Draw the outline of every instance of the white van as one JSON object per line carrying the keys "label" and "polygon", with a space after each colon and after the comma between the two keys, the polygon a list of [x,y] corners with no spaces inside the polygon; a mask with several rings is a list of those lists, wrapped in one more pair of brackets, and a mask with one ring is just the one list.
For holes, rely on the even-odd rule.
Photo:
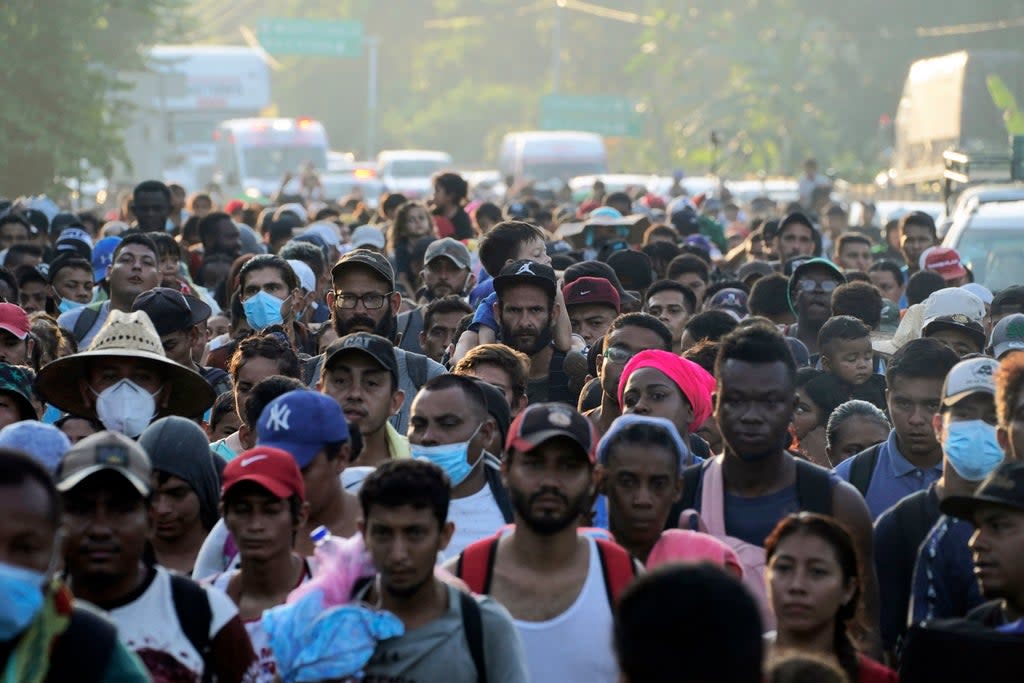
{"label": "white van", "polygon": [[377,173],[387,192],[400,193],[410,199],[424,199],[432,195],[432,177],[436,172],[451,169],[453,161],[451,155],[443,151],[427,150],[387,150],[379,153],[377,159]]}
{"label": "white van", "polygon": [[524,131],[508,133],[504,137],[499,151],[498,162],[499,169],[503,175],[512,177],[515,183],[531,180],[539,184],[548,184],[553,181],[566,182],[575,176],[603,174],[608,172],[606,148],[603,137],[595,133],[572,131]]}

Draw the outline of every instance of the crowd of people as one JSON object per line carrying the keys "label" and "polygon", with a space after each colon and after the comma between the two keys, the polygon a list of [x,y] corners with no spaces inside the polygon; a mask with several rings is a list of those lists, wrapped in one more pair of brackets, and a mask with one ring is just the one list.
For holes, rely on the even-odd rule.
{"label": "crowd of people", "polygon": [[[639,189],[608,193],[599,181],[578,205],[517,186],[500,202],[474,200],[457,172],[438,173],[429,203],[386,194],[372,211],[357,197],[329,203],[287,197],[263,207],[146,180],[111,213],[67,213],[39,198],[0,202],[0,661],[5,681],[182,681],[555,682],[706,683],[1015,680],[1024,658],[1024,285],[989,292],[953,250],[939,246],[933,218],[914,211],[887,225],[849,225],[848,211],[808,164],[798,202],[736,201],[726,191],[691,197],[676,183],[666,198]],[[328,639],[312,625],[281,636],[272,619],[332,572],[332,539],[354,539],[369,568],[342,601],[396,618],[397,630],[354,626]],[[318,648],[322,676],[310,679],[292,651]]]}

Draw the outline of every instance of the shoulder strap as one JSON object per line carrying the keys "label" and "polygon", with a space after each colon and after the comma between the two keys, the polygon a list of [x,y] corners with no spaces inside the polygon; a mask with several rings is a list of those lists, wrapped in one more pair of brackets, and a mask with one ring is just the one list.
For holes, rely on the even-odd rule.
{"label": "shoulder strap", "polygon": [[484,462],[483,464],[487,484],[502,515],[505,523],[512,523],[514,518],[514,514],[509,494],[507,490],[501,481],[500,471]]}
{"label": "shoulder strap", "polygon": [[596,546],[610,606],[613,610],[622,592],[636,576],[636,568],[632,556],[622,547],[612,542],[595,537]]}
{"label": "shoulder strap", "polygon": [[90,306],[85,306],[75,323],[72,333],[76,341],[80,343],[88,333],[100,315],[99,310]]}
{"label": "shoulder strap", "polygon": [[851,464],[849,483],[857,489],[863,497],[865,497],[878,459],[880,449],[882,444],[876,444],[876,445],[853,456],[853,460]]}
{"label": "shoulder strap", "polygon": [[407,351],[405,355],[406,357],[406,370],[415,387],[419,388],[425,384],[427,380],[427,359],[425,355]]}
{"label": "shoulder strap", "polygon": [[178,620],[184,634],[201,656],[204,664],[203,679],[204,683],[213,680],[213,669],[210,658],[211,652],[209,631],[212,619],[212,613],[206,591],[198,584],[188,579],[170,574],[172,598]]}
{"label": "shoulder strap", "polygon": [[905,511],[898,516],[899,524],[905,540],[906,547],[917,550],[927,536],[935,520],[929,519],[928,510],[928,493],[926,489],[918,494],[912,494],[907,502]]}
{"label": "shoulder strap", "polygon": [[796,490],[798,503],[802,510],[827,515],[832,515],[832,493],[831,476],[829,471],[801,459],[796,459]]}
{"label": "shoulder strap", "polygon": [[480,608],[473,596],[457,590],[460,599],[463,627],[470,654],[477,672],[477,683],[487,683],[487,672],[485,658],[482,619]]}
{"label": "shoulder strap", "polygon": [[[696,509],[698,504],[698,496],[703,470],[703,465],[693,465],[685,469],[683,473],[683,488],[680,500],[680,506],[681,510],[692,509]],[[678,520],[668,520],[674,525]]]}
{"label": "shoulder strap", "polygon": [[117,631],[115,626],[105,618],[87,608],[76,605],[73,609],[68,627],[57,639],[50,654],[50,664],[45,681],[56,683],[73,680],[85,683],[99,683],[103,678],[117,642]]}
{"label": "shoulder strap", "polygon": [[569,390],[569,379],[567,374],[564,369],[564,364],[566,357],[566,353],[556,349],[553,353],[549,365],[548,388],[548,402],[576,403],[571,398]]}
{"label": "shoulder strap", "polygon": [[455,569],[455,575],[464,580],[472,592],[479,594],[488,594],[492,577],[499,536],[492,536],[472,543],[465,548],[459,556]]}

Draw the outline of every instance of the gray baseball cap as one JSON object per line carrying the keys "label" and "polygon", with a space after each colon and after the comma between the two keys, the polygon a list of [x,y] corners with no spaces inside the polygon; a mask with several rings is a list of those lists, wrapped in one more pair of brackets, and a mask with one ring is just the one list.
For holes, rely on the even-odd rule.
{"label": "gray baseball cap", "polygon": [[461,269],[470,269],[471,265],[471,260],[469,250],[465,245],[450,237],[440,239],[436,240],[427,247],[424,258],[424,265],[428,265],[435,259],[441,257],[447,257]]}
{"label": "gray baseball cap", "polygon": [[991,354],[995,358],[999,360],[1007,353],[1014,350],[1024,350],[1024,313],[1015,313],[1002,318],[993,328],[989,345]]}
{"label": "gray baseball cap", "polygon": [[952,406],[968,396],[978,393],[983,393],[994,396],[995,390],[994,375],[1000,364],[991,358],[979,357],[958,362],[949,372],[944,383],[942,393],[942,405],[947,406]]}

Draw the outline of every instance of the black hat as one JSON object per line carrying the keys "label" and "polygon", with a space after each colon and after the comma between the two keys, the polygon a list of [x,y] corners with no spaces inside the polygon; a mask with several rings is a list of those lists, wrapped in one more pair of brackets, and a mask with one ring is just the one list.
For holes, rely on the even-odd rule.
{"label": "black hat", "polygon": [[997,315],[1006,312],[1014,313],[1017,312],[1024,312],[1024,286],[1016,285],[1001,290],[995,294],[990,306],[991,315]]}
{"label": "black hat", "polygon": [[553,299],[556,291],[556,278],[554,270],[549,266],[524,259],[506,264],[501,270],[498,276],[494,278],[494,288],[500,298],[504,289],[512,286],[528,284],[540,287]]}
{"label": "black hat", "polygon": [[804,225],[811,229],[812,233],[818,232],[813,222],[804,212],[796,211],[785,216],[779,224],[776,235],[782,235],[785,230],[791,225],[796,224]]}
{"label": "black hat", "polygon": [[32,232],[38,234],[48,235],[50,221],[46,214],[39,210],[34,208],[27,208],[22,211],[23,217],[30,223]]}
{"label": "black hat", "polygon": [[398,364],[393,343],[381,336],[366,332],[356,332],[345,336],[331,343],[325,351],[323,368],[328,368],[339,354],[351,350],[357,351],[369,356],[391,374],[396,388],[399,382]]}
{"label": "black hat", "polygon": [[615,252],[609,256],[606,262],[615,270],[624,288],[641,291],[646,290],[652,283],[655,277],[650,257],[646,253],[626,248]]}
{"label": "black hat", "polygon": [[208,319],[212,312],[209,306],[197,298],[185,295],[175,289],[163,287],[157,287],[139,294],[132,305],[132,311],[142,311],[147,314],[160,336],[188,329]]}
{"label": "black hat", "polygon": [[957,314],[947,315],[937,317],[929,321],[922,329],[922,336],[927,337],[932,333],[940,329],[944,329],[961,330],[971,335],[982,349],[986,346],[987,338],[983,325],[964,314],[958,313]]}
{"label": "black hat", "polygon": [[940,502],[940,509],[944,514],[974,522],[974,514],[978,507],[987,504],[996,504],[1024,511],[1024,462],[1005,462],[1000,465],[983,480],[972,495],[964,496],[948,496]]}
{"label": "black hat", "polygon": [[345,268],[357,265],[369,268],[386,281],[393,291],[395,284],[395,275],[391,264],[387,257],[379,253],[364,249],[356,249],[343,255],[331,269],[332,278],[337,279]]}

